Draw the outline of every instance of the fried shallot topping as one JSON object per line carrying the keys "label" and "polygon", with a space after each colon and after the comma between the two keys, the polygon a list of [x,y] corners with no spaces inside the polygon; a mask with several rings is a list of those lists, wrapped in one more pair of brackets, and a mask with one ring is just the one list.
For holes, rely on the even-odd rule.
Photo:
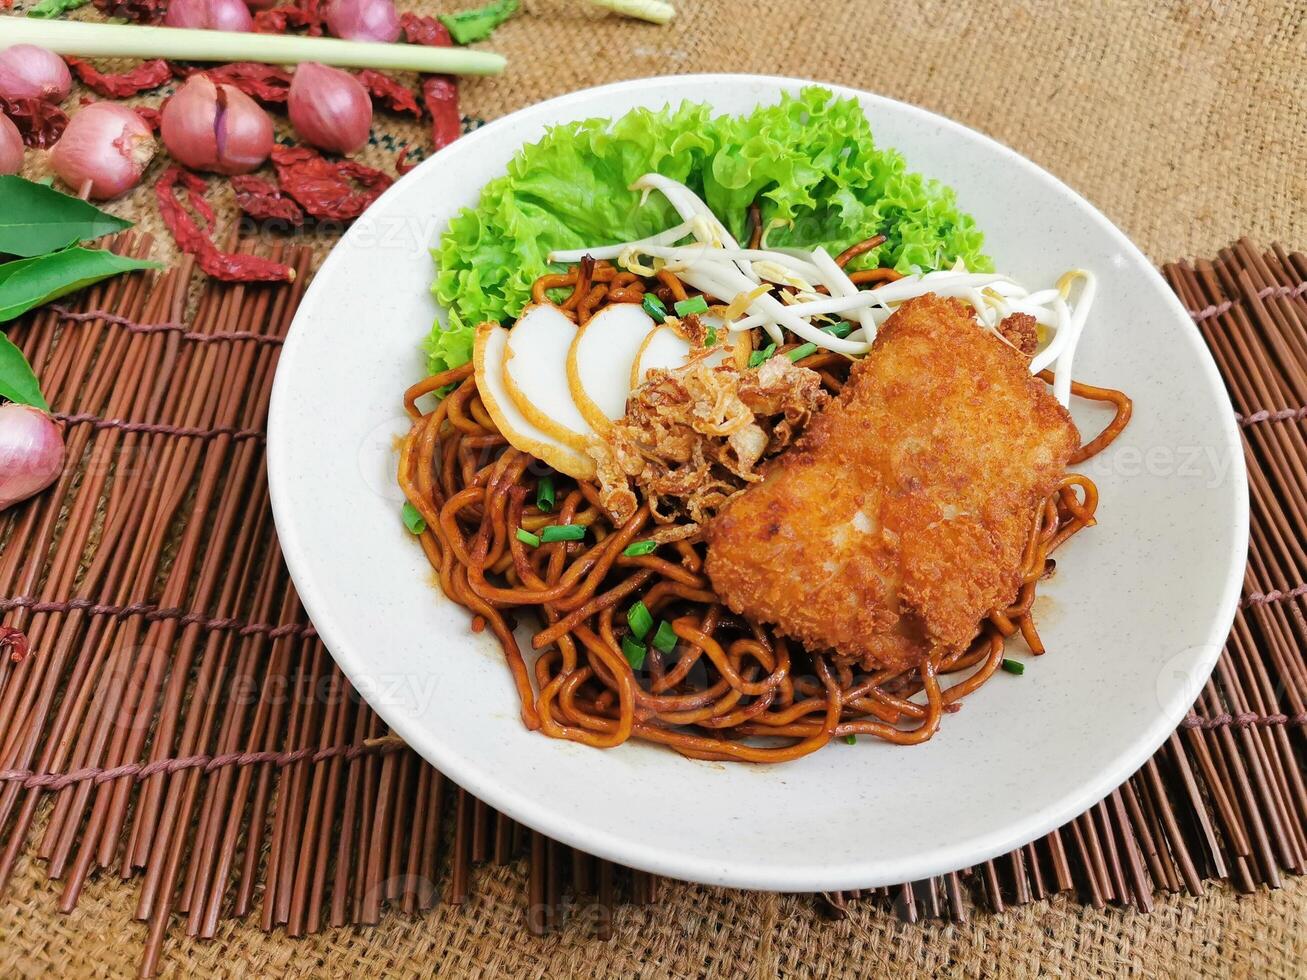
{"label": "fried shallot topping", "polygon": [[1035,317],[1027,313],[1011,313],[998,324],[998,332],[1009,344],[1027,357],[1033,356],[1038,346],[1038,326]]}
{"label": "fried shallot topping", "polygon": [[774,356],[756,369],[740,369],[731,360],[712,366],[702,356],[675,370],[651,370],[645,383],[631,393],[625,414],[604,437],[592,442],[589,452],[596,461],[602,502],[619,524],[627,520],[637,510],[640,495],[647,500],[656,519],[664,523],[679,518],[702,524],[746,486],[762,479],[758,464],[787,448],[829,399],[816,372],[796,366],[783,356]]}

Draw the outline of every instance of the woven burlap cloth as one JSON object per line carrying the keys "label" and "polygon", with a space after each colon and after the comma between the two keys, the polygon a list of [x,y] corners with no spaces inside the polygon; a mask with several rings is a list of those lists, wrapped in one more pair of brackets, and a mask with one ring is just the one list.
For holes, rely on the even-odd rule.
{"label": "woven burlap cloth", "polygon": [[[995,3],[786,0],[677,0],[677,19],[665,29],[609,16],[580,0],[524,0],[525,13],[499,30],[489,45],[510,58],[505,75],[462,83],[462,107],[468,117],[490,119],[550,96],[608,81],[667,73],[737,71],[785,74],[864,88],[938,111],[997,138],[1062,178],[1106,213],[1156,261],[1212,253],[1238,235],[1302,247],[1307,241],[1307,12],[1301,0],[1254,4],[1224,0],[1136,3],[1026,1]],[[1164,896],[1153,914],[1087,909],[1066,897],[998,915],[977,911],[966,925],[907,924],[865,902],[839,923],[826,923],[805,898],[669,885],[659,906],[619,908],[611,942],[594,941],[584,920],[549,938],[531,938],[524,929],[525,883],[521,867],[483,870],[469,905],[411,918],[390,911],[375,929],[335,929],[305,940],[261,933],[253,922],[224,922],[217,943],[170,938],[163,969],[246,976],[293,975],[589,976],[958,975],[1300,976],[1307,961],[1307,883],[1292,878],[1281,891],[1240,898],[1218,883],[1200,898]],[[89,884],[74,914],[56,915],[57,887],[27,858],[0,909],[0,975],[117,975],[135,971],[145,930],[132,920],[135,889],[108,876]],[[398,147],[430,145],[422,127],[380,115],[365,162],[390,170]],[[113,206],[161,236],[163,256],[169,247],[146,188]],[[430,12],[469,3],[404,3],[400,7]],[[215,186],[215,201],[231,219],[229,193]]]}

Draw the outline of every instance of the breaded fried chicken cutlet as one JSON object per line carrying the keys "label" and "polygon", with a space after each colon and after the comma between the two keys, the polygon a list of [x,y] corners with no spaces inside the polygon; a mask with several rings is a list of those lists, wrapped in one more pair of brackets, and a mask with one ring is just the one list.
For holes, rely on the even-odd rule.
{"label": "breaded fried chicken cutlet", "polygon": [[1038,506],[1056,487],[1080,439],[1072,419],[1043,383],[1030,375],[1024,355],[980,326],[963,303],[930,294],[904,303],[883,325],[868,355],[853,366],[843,392],[811,422],[797,444],[772,464],[764,480],[737,494],[708,526],[706,570],[720,599],[735,612],[770,624],[811,650],[833,650],[841,661],[900,668],[916,665],[934,649],[957,650],[971,642],[989,612],[1012,603],[1020,587],[1022,558]]}

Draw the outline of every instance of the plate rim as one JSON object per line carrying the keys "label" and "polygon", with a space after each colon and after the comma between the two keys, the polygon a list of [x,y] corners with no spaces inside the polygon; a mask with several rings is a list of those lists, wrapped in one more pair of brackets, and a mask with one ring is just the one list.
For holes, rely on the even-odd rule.
{"label": "plate rim", "polygon": [[[419,721],[388,705],[373,709],[414,750],[447,777],[489,805],[537,831],[584,852],[651,873],[704,884],[771,891],[821,891],[889,885],[934,876],[981,863],[1038,839],[1091,809],[1134,774],[1168,740],[1192,705],[1183,688],[1173,691],[1149,724],[1112,766],[1106,766],[1053,803],[984,834],[902,857],[833,869],[827,865],[790,865],[769,870],[767,865],[705,860],[570,823],[508,783],[494,780],[487,766],[466,765],[437,739],[428,737]],[[549,113],[573,102],[665,82],[691,87],[725,80],[780,89],[819,84],[840,96],[868,100],[920,115],[924,122],[985,143],[1013,166],[1044,179],[1070,198],[1134,261],[1143,265],[1160,286],[1171,313],[1193,329],[1189,314],[1147,255],[1093,204],[1052,173],[993,137],[925,108],[865,90],[839,84],[785,76],[744,73],[699,73],[642,77],[580,89],[527,105],[481,126],[451,145],[465,149],[528,114]],[[302,296],[279,357],[269,402],[266,455],[270,502],[284,560],[301,601],[330,656],[352,681],[367,669],[367,658],[352,655],[336,630],[334,618],[310,571],[311,561],[298,539],[289,492],[274,449],[283,439],[284,370],[307,342],[308,330],[298,328],[315,293],[333,272],[357,223],[332,248]],[[1248,551],[1249,507],[1246,465],[1234,410],[1211,351],[1194,330],[1192,340],[1205,378],[1225,408],[1221,435],[1233,462],[1230,470],[1236,521],[1221,594],[1193,677],[1204,682],[1215,667],[1235,617]],[[423,170],[440,166],[442,149],[395,182],[371,207],[376,207]]]}

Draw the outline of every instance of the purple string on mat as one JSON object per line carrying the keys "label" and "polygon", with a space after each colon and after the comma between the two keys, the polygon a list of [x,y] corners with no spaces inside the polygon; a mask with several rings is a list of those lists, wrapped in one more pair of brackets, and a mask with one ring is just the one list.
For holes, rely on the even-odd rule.
{"label": "purple string on mat", "polygon": [[1236,419],[1241,426],[1246,426],[1263,422],[1271,422],[1307,419],[1307,405],[1294,409],[1293,408],[1272,411],[1266,410],[1261,410],[1246,416],[1236,412]]}
{"label": "purple string on mat", "polygon": [[37,613],[65,613],[79,609],[93,616],[102,615],[122,617],[140,615],[147,621],[174,619],[183,625],[199,625],[208,630],[232,630],[243,636],[261,634],[273,639],[288,636],[317,637],[316,629],[309,623],[289,623],[277,625],[262,623],[250,623],[234,617],[217,618],[172,607],[161,607],[155,604],[140,602],[124,605],[97,603],[90,599],[78,598],[63,600],[43,600],[27,596],[0,599],[0,613],[21,608]]}
{"label": "purple string on mat", "polygon": [[260,429],[240,429],[232,426],[209,428],[184,427],[161,423],[151,423],[101,417],[90,413],[81,413],[73,414],[54,412],[53,417],[69,425],[91,422],[95,429],[115,429],[123,431],[208,439],[227,436],[237,440],[252,439],[262,440],[266,436]]}
{"label": "purple string on mat", "polygon": [[1212,730],[1231,726],[1243,728],[1286,726],[1307,726],[1307,712],[1290,715],[1281,714],[1261,715],[1249,712],[1243,712],[1235,714],[1224,713],[1211,717],[1202,717],[1191,713],[1182,720],[1180,728],[1191,729]]}
{"label": "purple string on mat", "polygon": [[1241,599],[1241,606],[1248,607],[1289,600],[1307,595],[1307,582],[1288,590],[1274,589],[1268,592],[1253,592]]}
{"label": "purple string on mat", "polygon": [[[1263,300],[1271,296],[1275,296],[1288,298],[1302,295],[1307,292],[1307,280],[1294,286],[1278,285],[1264,287],[1256,293],[1257,297]],[[1190,310],[1186,311],[1195,322],[1200,322],[1226,313],[1236,305],[1237,300],[1226,300],[1218,304],[1210,305],[1200,310]]]}
{"label": "purple string on mat", "polygon": [[227,340],[248,340],[266,344],[279,345],[284,343],[284,337],[266,335],[251,331],[233,331],[205,333],[190,330],[188,324],[177,322],[166,322],[143,324],[122,316],[101,310],[75,312],[62,305],[56,304],[50,307],[60,319],[76,322],[102,321],[123,327],[131,333],[179,332],[185,339],[202,343]]}
{"label": "purple string on mat", "polygon": [[160,759],[147,763],[131,763],[109,768],[89,767],[62,773],[42,773],[25,769],[0,769],[0,782],[19,782],[24,789],[40,788],[55,791],[88,780],[98,784],[124,777],[133,777],[137,782],[161,773],[169,773],[198,768],[208,772],[228,766],[246,766],[265,763],[281,768],[300,761],[316,763],[339,757],[349,760],[368,754],[386,754],[408,748],[398,736],[383,736],[360,744],[340,745],[319,749],[308,747],[285,752],[266,751],[212,755],[198,755]]}

